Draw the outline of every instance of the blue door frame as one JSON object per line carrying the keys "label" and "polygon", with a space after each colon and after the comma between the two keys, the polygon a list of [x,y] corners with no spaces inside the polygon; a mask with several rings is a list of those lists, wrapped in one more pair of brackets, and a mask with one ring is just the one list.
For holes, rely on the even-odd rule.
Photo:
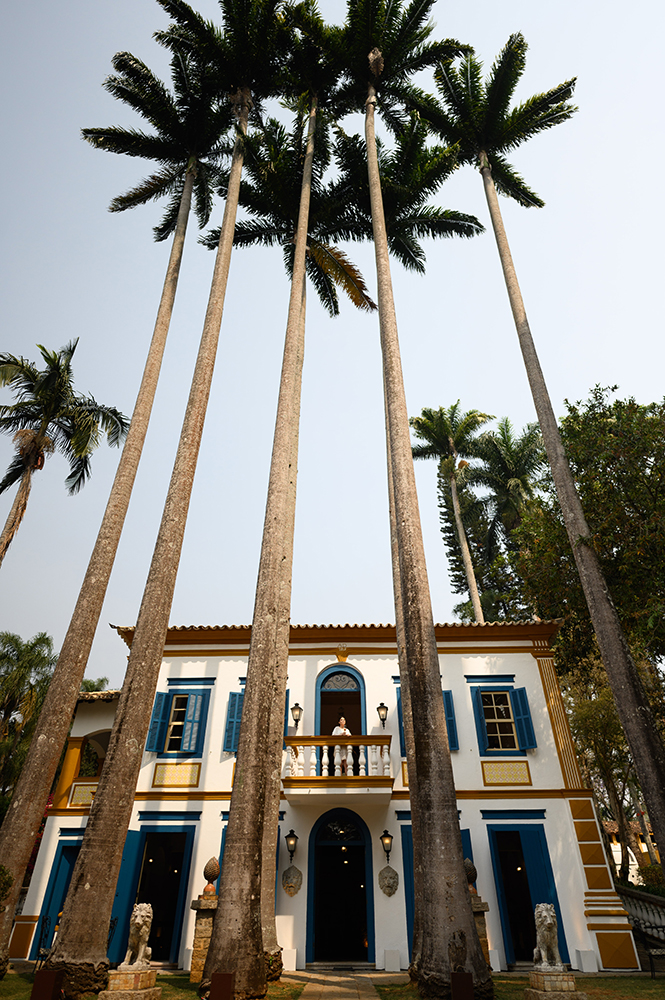
{"label": "blue door frame", "polygon": [[507,963],[512,965],[515,960],[506,899],[500,865],[498,848],[496,837],[496,832],[519,832],[531,899],[531,907],[532,913],[538,903],[550,903],[554,905],[557,917],[559,948],[563,963],[569,962],[569,955],[558,897],[543,824],[531,824],[509,823],[507,824],[488,824],[487,828]]}
{"label": "blue door frame", "polygon": [[306,962],[314,962],[315,946],[315,929],[314,913],[316,856],[315,858],[317,836],[321,827],[335,818],[353,823],[359,830],[364,841],[365,851],[365,873],[367,936],[367,962],[375,962],[375,935],[373,885],[372,846],[369,831],[363,819],[356,813],[348,809],[336,808],[321,815],[312,828],[308,843],[307,937],[306,942]]}
{"label": "blue door frame", "polygon": [[326,668],[320,672],[316,679],[315,702],[315,734],[320,736],[321,694],[322,686],[326,679],[333,674],[342,673],[348,674],[356,680],[359,686],[360,696],[361,718],[362,734],[367,733],[365,684],[362,674],[350,664],[339,662]]}
{"label": "blue door frame", "polygon": [[41,943],[43,948],[50,948],[60,912],[64,903],[76,860],[80,851],[81,841],[78,837],[74,843],[70,840],[58,842],[42,905],[30,953],[30,959],[35,961],[45,920],[50,919],[49,931]]}

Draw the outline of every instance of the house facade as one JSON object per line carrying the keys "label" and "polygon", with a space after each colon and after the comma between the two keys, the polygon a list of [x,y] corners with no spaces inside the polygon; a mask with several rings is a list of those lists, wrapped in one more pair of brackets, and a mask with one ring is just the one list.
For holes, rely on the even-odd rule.
{"label": "house facade", "polygon": [[[564,961],[584,970],[639,968],[630,927],[610,875],[590,791],[583,787],[549,649],[555,623],[436,626],[441,671],[442,699],[450,743],[464,852],[477,868],[476,890],[489,906],[486,918],[492,966],[499,970],[531,959],[535,940],[533,909],[538,902],[553,902],[558,915],[560,948]],[[394,625],[291,627],[277,865],[276,909],[278,934],[287,967],[303,968],[310,962],[371,962],[378,968],[408,966],[414,907],[411,817]],[[109,960],[122,961],[133,903],[151,902],[155,914],[150,942],[154,961],[190,968],[195,916],[190,904],[204,891],[203,867],[211,857],[223,858],[249,650],[250,627],[170,627],[119,880],[109,938]],[[82,694],[31,885],[9,947],[13,957],[33,957],[50,945],[86,824],[97,779],[79,774],[86,742],[103,761],[117,703],[117,693]],[[390,865],[397,877],[378,877],[388,862],[381,836],[386,831],[392,838]],[[350,734],[332,736],[341,715]],[[284,837],[292,832],[297,836],[292,858]],[[131,645],[132,629],[119,628],[120,635]]]}

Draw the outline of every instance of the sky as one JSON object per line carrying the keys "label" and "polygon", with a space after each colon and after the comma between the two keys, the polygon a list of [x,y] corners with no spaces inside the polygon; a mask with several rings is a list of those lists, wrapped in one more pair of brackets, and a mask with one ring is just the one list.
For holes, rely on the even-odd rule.
{"label": "sky", "polygon": [[[512,162],[547,205],[530,211],[502,199],[504,218],[534,337],[557,416],[598,383],[644,403],[663,398],[662,265],[663,197],[652,177],[664,154],[660,87],[664,7],[653,0],[559,3],[440,0],[434,5],[435,38],[453,37],[472,45],[488,67],[513,31],[522,31],[530,46],[518,100],[577,75],[576,116],[515,152]],[[77,390],[131,415],[157,310],[169,246],[153,243],[152,228],[162,215],[158,204],[111,216],[107,204],[150,171],[142,162],[94,150],[80,139],[80,128],[117,124],[135,128],[141,121],[101,88],[115,51],[129,50],[167,79],[169,60],[151,36],[168,21],[154,0],[24,0],[4,7],[0,37],[3,221],[0,231],[0,349],[37,361],[39,343],[54,350],[79,337],[74,363]],[[293,623],[393,622],[378,321],[343,302],[340,318],[330,320],[310,292],[302,408],[292,608]],[[217,361],[171,616],[172,625],[241,624],[251,622],[289,291],[280,250],[234,251]],[[454,403],[510,418],[518,431],[535,416],[491,232],[471,240],[427,244],[427,276],[413,276],[394,264],[393,275],[409,414]],[[121,683],[128,650],[110,626],[135,624],[171,472],[212,275],[213,254],[198,245],[192,220],[160,383],[139,473],[86,674]],[[27,514],[0,570],[0,628],[27,637],[46,630],[58,649],[68,626],[120,455],[104,443],[92,458],[93,477],[75,498],[65,493],[66,461],[55,455],[34,476]],[[435,622],[455,619],[439,527],[434,462],[415,466]],[[444,184],[435,201],[489,223],[480,174],[466,167]],[[346,248],[375,293],[372,247],[354,245]],[[346,7],[342,0],[320,0],[324,18],[340,24]],[[8,436],[0,440],[0,469],[8,466],[14,447]],[[216,0],[193,0],[205,17],[218,17]],[[14,490],[0,495],[0,523],[5,522]],[[217,203],[210,222],[219,225],[223,206]],[[8,389],[0,389],[0,403],[12,402]],[[359,115],[348,127],[361,131]]]}

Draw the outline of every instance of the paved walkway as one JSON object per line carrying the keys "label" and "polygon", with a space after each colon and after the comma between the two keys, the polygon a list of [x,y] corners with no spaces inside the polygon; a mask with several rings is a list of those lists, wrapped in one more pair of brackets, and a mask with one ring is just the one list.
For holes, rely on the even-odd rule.
{"label": "paved walkway", "polygon": [[409,981],[408,974],[372,972],[362,973],[354,971],[310,971],[306,972],[290,972],[282,974],[282,981],[306,982],[300,1000],[378,1000],[378,994],[374,987],[373,980],[379,983],[405,983]]}

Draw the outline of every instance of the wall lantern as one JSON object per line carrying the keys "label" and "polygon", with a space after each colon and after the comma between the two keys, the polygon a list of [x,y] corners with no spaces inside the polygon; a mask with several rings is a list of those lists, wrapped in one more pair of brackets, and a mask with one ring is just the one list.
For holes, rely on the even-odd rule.
{"label": "wall lantern", "polygon": [[302,717],[303,710],[301,706],[296,702],[291,709],[292,716],[295,724],[295,729],[297,734],[298,725]]}
{"label": "wall lantern", "polygon": [[377,708],[377,712],[379,716],[383,728],[384,730],[388,714],[388,708],[382,701]]}
{"label": "wall lantern", "polygon": [[295,833],[292,828],[289,833],[285,837],[286,845],[288,850],[290,854],[290,864],[293,860],[293,856],[296,850],[297,844],[299,838]]}
{"label": "wall lantern", "polygon": [[386,854],[387,864],[389,864],[391,849],[392,851],[393,836],[385,829],[380,837],[380,838],[384,851]]}

